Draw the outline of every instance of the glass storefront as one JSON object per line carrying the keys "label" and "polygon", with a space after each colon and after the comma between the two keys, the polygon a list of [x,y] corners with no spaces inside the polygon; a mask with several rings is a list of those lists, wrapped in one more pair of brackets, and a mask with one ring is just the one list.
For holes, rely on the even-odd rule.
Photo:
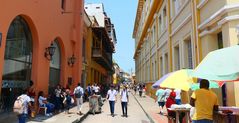
{"label": "glass storefront", "polygon": [[0,98],[0,112],[9,111],[11,111],[13,103],[17,96],[18,96],[22,93],[23,89],[25,89],[29,86],[29,82],[31,78],[32,55],[32,36],[29,28],[26,22],[21,16],[17,16],[12,22],[9,28],[7,36],[6,43],[4,61],[4,67],[2,81],[2,90]]}

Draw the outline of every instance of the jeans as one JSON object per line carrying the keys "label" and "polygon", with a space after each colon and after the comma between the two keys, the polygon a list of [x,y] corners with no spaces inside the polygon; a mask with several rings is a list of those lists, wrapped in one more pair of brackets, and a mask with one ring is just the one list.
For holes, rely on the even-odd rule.
{"label": "jeans", "polygon": [[208,119],[204,119],[200,120],[193,120],[192,123],[213,123],[213,121]]}
{"label": "jeans", "polygon": [[176,104],[181,105],[181,99],[175,99]]}
{"label": "jeans", "polygon": [[114,114],[114,109],[115,101],[109,101],[110,109],[111,114]]}
{"label": "jeans", "polygon": [[55,105],[51,103],[47,103],[47,104],[41,106],[43,107],[47,107],[47,114],[50,113],[52,113],[54,111]]}
{"label": "jeans", "polygon": [[20,123],[26,123],[27,114],[22,114],[18,116],[19,122]]}
{"label": "jeans", "polygon": [[123,115],[127,115],[127,102],[121,102]]}
{"label": "jeans", "polygon": [[57,110],[61,109],[61,98],[60,97],[56,97],[56,100],[55,107]]}

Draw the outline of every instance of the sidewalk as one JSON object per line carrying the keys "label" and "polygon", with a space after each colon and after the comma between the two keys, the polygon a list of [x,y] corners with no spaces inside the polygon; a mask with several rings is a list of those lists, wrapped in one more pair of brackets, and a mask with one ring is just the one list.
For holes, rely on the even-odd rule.
{"label": "sidewalk", "polygon": [[83,102],[82,111],[83,115],[78,115],[77,112],[77,106],[74,107],[70,109],[70,114],[66,114],[65,112],[62,112],[58,114],[51,116],[53,117],[48,117],[41,115],[42,116],[37,116],[36,118],[29,121],[26,123],[41,123],[39,122],[48,123],[67,123],[78,122],[82,120],[82,119],[88,115],[89,105],[88,101],[87,103],[86,101],[84,104]]}
{"label": "sidewalk", "polygon": [[[166,116],[159,114],[159,107],[157,103],[156,103],[154,99],[146,95],[145,97],[139,97],[139,96],[137,93],[136,95],[132,93],[136,99],[143,109],[146,114],[149,118],[150,120],[151,118],[151,122],[158,123],[167,123],[168,121],[167,116]],[[164,111],[165,112],[167,112],[165,108]]]}
{"label": "sidewalk", "polygon": [[[82,121],[86,116],[87,118],[89,108],[89,104],[88,102],[84,102],[83,104],[82,111],[83,115],[81,115],[81,116],[77,114],[77,106],[74,107],[70,109],[70,114],[65,114],[65,112],[62,112],[58,114],[56,114],[50,117],[44,116],[43,114],[39,114],[33,119],[28,119],[27,123],[73,123],[71,122],[76,123]],[[18,120],[16,116],[12,113],[11,113],[7,115],[4,120],[4,118],[0,118],[0,122],[3,123],[18,123]]]}

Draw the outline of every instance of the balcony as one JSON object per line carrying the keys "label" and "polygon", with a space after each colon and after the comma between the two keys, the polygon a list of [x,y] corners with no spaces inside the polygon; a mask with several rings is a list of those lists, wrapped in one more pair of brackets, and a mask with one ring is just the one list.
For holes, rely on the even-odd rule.
{"label": "balcony", "polygon": [[92,57],[97,63],[101,65],[105,68],[110,71],[113,71],[112,57],[112,53],[108,53],[102,48],[92,48]]}

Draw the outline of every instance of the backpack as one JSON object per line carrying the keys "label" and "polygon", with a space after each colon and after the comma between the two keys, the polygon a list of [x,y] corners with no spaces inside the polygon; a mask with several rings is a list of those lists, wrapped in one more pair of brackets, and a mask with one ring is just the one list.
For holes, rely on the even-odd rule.
{"label": "backpack", "polygon": [[82,96],[82,92],[80,88],[76,88],[75,95],[76,98],[81,98]]}
{"label": "backpack", "polygon": [[24,110],[24,98],[21,96],[19,96],[15,101],[13,107],[13,112],[17,114],[18,115],[22,114]]}

